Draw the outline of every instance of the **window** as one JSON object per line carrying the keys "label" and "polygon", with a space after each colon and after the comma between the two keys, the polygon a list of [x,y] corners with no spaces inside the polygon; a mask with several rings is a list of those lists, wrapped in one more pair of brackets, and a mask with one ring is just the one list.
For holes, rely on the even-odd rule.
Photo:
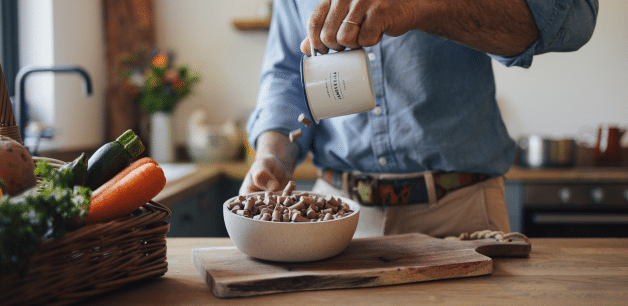
{"label": "window", "polygon": [[19,69],[18,44],[18,0],[0,0],[0,61],[6,80],[10,96],[15,95],[15,78]]}

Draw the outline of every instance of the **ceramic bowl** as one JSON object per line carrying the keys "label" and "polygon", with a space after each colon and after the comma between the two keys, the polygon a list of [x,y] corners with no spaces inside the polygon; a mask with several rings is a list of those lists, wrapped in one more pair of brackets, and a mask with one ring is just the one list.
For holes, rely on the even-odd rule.
{"label": "ceramic bowl", "polygon": [[[225,202],[223,206],[224,221],[229,235],[236,247],[243,253],[255,258],[272,261],[283,262],[302,262],[322,260],[338,254],[346,248],[354,235],[359,220],[359,205],[350,199],[342,197],[336,197],[349,205],[353,213],[335,220],[314,222],[277,222],[256,220],[238,215],[230,211],[227,206],[238,197],[233,197]],[[308,192],[309,194],[319,197],[326,197],[324,195]],[[262,193],[253,193],[249,195],[264,194]],[[301,192],[295,190],[295,194]]]}

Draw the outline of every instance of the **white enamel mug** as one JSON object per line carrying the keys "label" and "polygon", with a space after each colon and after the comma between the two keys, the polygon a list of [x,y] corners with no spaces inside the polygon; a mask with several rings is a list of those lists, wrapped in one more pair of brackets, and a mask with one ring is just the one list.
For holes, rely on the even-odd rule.
{"label": "white enamel mug", "polygon": [[311,57],[304,56],[301,65],[301,73],[307,105],[312,119],[318,123],[322,119],[358,113],[371,110],[375,107],[373,81],[372,73],[369,60],[364,49],[351,50],[315,56],[315,51]]}

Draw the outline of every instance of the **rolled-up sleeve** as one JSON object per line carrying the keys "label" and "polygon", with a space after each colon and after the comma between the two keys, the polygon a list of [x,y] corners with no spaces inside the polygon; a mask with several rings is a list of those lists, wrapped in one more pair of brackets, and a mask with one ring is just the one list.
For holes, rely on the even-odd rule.
{"label": "rolled-up sleeve", "polygon": [[[252,148],[256,150],[256,140],[264,131],[273,130],[286,134],[293,130],[304,127],[297,120],[299,114],[307,113],[300,73],[302,54],[299,48],[301,41],[305,36],[305,29],[301,24],[294,2],[290,0],[277,0],[273,8],[273,16],[260,75],[260,88],[255,109],[249,117],[246,128],[249,142]],[[310,148],[311,134],[310,130],[303,130],[303,136],[295,141],[301,147],[297,162],[302,162]]]}
{"label": "rolled-up sleeve", "polygon": [[533,16],[540,33],[540,38],[521,54],[513,57],[507,57],[489,54],[494,59],[506,66],[518,66],[526,68],[531,67],[533,56],[549,52],[568,52],[577,50],[589,41],[594,31],[599,5],[597,0],[526,0]]}

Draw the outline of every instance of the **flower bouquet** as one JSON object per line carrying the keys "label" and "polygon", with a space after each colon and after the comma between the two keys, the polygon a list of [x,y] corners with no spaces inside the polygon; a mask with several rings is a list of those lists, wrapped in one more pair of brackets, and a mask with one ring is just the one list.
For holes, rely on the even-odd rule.
{"label": "flower bouquet", "polygon": [[122,63],[125,68],[125,76],[124,87],[133,99],[139,102],[142,108],[150,114],[158,112],[168,113],[172,113],[179,101],[188,96],[192,91],[192,87],[200,81],[200,75],[193,72],[185,65],[174,66],[174,52],[153,48],[152,49],[135,52],[123,58]]}

